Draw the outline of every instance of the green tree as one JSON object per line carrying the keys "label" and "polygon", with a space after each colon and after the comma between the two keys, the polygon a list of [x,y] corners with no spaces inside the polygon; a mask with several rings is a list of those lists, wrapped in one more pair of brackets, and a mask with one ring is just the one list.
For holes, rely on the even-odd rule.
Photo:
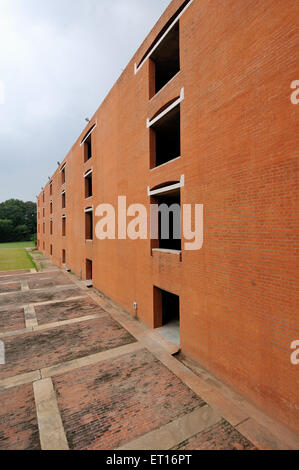
{"label": "green tree", "polygon": [[11,220],[5,219],[0,219],[0,242],[8,242],[13,240],[13,224]]}
{"label": "green tree", "polygon": [[1,241],[7,242],[10,241],[25,241],[31,238],[36,232],[36,204],[30,201],[26,202],[14,199],[10,199],[0,204],[0,220],[2,220],[2,225],[0,225],[0,233]]}

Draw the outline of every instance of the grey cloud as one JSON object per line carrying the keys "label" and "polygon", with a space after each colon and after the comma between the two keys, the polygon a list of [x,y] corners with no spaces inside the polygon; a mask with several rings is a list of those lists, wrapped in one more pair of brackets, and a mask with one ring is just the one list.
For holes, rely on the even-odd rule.
{"label": "grey cloud", "polygon": [[62,160],[84,126],[84,118],[93,114],[154,24],[171,0],[0,0],[0,80],[5,86],[5,101],[0,107],[0,201],[13,197],[32,201],[40,190],[41,185],[54,170],[57,159]]}

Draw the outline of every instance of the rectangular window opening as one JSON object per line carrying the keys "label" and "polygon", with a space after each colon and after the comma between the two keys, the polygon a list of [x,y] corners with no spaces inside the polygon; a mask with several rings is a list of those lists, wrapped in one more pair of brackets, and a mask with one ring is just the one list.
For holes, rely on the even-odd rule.
{"label": "rectangular window opening", "polygon": [[154,286],[154,328],[157,328],[159,332],[169,340],[179,346],[180,344],[180,300],[179,296]]}
{"label": "rectangular window opening", "polygon": [[54,195],[53,194],[53,191],[52,182],[50,184],[50,196]]}
{"label": "rectangular window opening", "polygon": [[66,218],[64,218],[66,217],[62,218],[62,236],[65,237],[66,235]]}
{"label": "rectangular window opening", "polygon": [[91,211],[85,213],[85,239],[88,240],[93,240],[93,212]]}
{"label": "rectangular window opening", "polygon": [[181,134],[180,111],[180,105],[178,105],[151,126],[150,131],[150,167],[151,169],[159,166],[179,157],[181,153]]}
{"label": "rectangular window opening", "polygon": [[156,94],[161,89],[180,71],[180,33],[179,20],[168,33],[164,39],[154,51],[150,57],[151,64],[150,71],[150,98]]}
{"label": "rectangular window opening", "polygon": [[66,251],[64,248],[62,251],[62,264],[66,264]]}
{"label": "rectangular window opening", "polygon": [[93,271],[92,260],[88,259],[86,259],[86,280],[90,280],[90,282],[93,278]]}
{"label": "rectangular window opening", "polygon": [[50,235],[53,235],[53,222],[51,219],[50,224]]}
{"label": "rectangular window opening", "polygon": [[61,172],[61,183],[62,185],[65,184],[66,180],[66,176],[65,167],[64,167]]}
{"label": "rectangular window opening", "polygon": [[92,158],[92,136],[91,133],[85,141],[84,144],[84,162],[86,162]]}
{"label": "rectangular window opening", "polygon": [[53,254],[53,246],[51,243],[50,248],[50,256],[54,255]]}
{"label": "rectangular window opening", "polygon": [[170,191],[164,194],[153,196],[151,198],[151,204],[157,205],[159,210],[156,220],[157,222],[157,234],[158,238],[152,240],[152,249],[156,248],[166,250],[170,250],[181,251],[181,206],[180,189],[175,189],[177,190]]}
{"label": "rectangular window opening", "polygon": [[62,195],[62,209],[66,208],[66,194],[65,191]]}
{"label": "rectangular window opening", "polygon": [[92,197],[93,193],[92,178],[92,173],[89,174],[89,175],[85,177],[85,198],[87,198]]}

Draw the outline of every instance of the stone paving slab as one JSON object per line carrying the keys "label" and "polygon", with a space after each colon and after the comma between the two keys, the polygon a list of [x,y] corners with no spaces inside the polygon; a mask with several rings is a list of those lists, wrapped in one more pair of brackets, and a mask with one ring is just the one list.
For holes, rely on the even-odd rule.
{"label": "stone paving slab", "polygon": [[142,350],[115,359],[79,369],[53,378],[54,388],[57,394],[59,407],[70,449],[113,449],[142,435],[160,427],[205,405],[203,401],[198,397],[175,376],[146,350]]}
{"label": "stone paving slab", "polygon": [[102,308],[93,301],[87,297],[82,299],[72,300],[66,301],[48,305],[36,306],[35,309],[37,319],[39,325],[47,324],[51,322],[62,321],[75,318],[82,317],[92,314],[99,314],[105,312]]}
{"label": "stone paving slab", "polygon": [[41,332],[30,332],[25,334],[2,339],[5,345],[6,365],[0,365],[0,378],[4,379],[29,372],[39,369],[49,367],[62,362],[69,361],[134,342],[136,341],[131,335],[108,316],[98,319],[51,329]]}
{"label": "stone paving slab", "polygon": [[39,434],[33,390],[32,384],[28,384],[12,388],[5,391],[0,391],[0,450],[40,450],[40,445]]}
{"label": "stone paving slab", "polygon": [[1,312],[0,313],[0,333],[3,333],[15,330],[20,330],[25,328],[26,327],[25,323],[24,310],[23,308],[10,308],[12,309],[5,310]]}
{"label": "stone paving slab", "polygon": [[245,437],[226,421],[223,418],[220,422],[200,432],[188,439],[184,441],[174,449],[183,450],[253,450],[257,450],[255,446],[249,441]]}

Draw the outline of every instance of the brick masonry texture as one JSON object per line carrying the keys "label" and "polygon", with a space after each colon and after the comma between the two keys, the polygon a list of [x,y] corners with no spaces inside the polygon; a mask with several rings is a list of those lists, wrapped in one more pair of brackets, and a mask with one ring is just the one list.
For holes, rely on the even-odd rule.
{"label": "brick masonry texture", "polygon": [[31,303],[45,302],[55,300],[62,300],[75,295],[80,295],[80,291],[76,286],[67,288],[55,290],[46,290],[39,292],[30,291],[24,292],[19,292],[12,294],[6,295],[2,297],[0,295],[0,310],[5,309],[10,305],[18,306]]}
{"label": "brick masonry texture", "polygon": [[[267,413],[299,433],[298,368],[290,363],[290,344],[298,338],[296,242],[295,235],[298,231],[298,157],[297,107],[291,103],[291,83],[298,78],[298,40],[297,33],[298,3],[293,0],[195,0],[180,19],[180,72],[150,100],[149,87],[152,68],[147,60],[136,75],[134,69],[172,16],[182,4],[184,0],[173,0],[147,37],[63,161],[66,166],[66,183],[62,185],[59,167],[53,175],[52,196],[48,181],[38,199],[39,225],[45,224],[46,233],[38,232],[39,246],[49,258],[52,244],[54,264],[62,265],[62,250],[66,251],[66,266],[79,276],[86,277],[86,259],[93,260],[93,285],[134,315],[133,302],[137,301],[139,318],[150,326],[154,326],[153,285],[180,296],[181,340],[182,351]],[[148,186],[154,188],[180,179],[181,175],[185,175],[185,185],[181,192],[181,204],[204,204],[204,245],[200,251],[185,251],[183,242],[182,258],[168,253],[151,253],[150,240],[85,240],[84,209],[105,202],[117,207],[117,195],[127,195],[127,205],[140,202],[149,208]],[[185,97],[181,104],[181,157],[153,170],[150,169],[150,131],[146,127],[146,119],[154,116],[170,102],[179,96],[183,86]],[[79,144],[96,120],[98,124],[92,135],[93,157],[84,164],[84,147]],[[86,203],[83,174],[93,168],[93,196]],[[66,190],[67,209],[61,210],[61,191]],[[62,237],[61,216],[66,214],[66,237]],[[50,216],[53,220],[54,233],[50,236]],[[50,214],[50,199],[53,199],[53,215]]]}
{"label": "brick masonry texture", "polygon": [[86,356],[134,342],[135,340],[128,332],[121,327],[108,316],[97,320],[87,321],[82,323],[60,327],[40,332],[27,333],[23,335],[11,337],[4,339],[6,358],[6,364],[1,367],[1,378],[3,379],[61,363]]}
{"label": "brick masonry texture", "polygon": [[6,284],[0,284],[0,295],[1,293],[12,292],[19,291],[21,290],[21,286],[20,283],[8,283]]}
{"label": "brick masonry texture", "polygon": [[127,442],[172,421],[177,418],[192,411],[196,408],[204,405],[203,401],[195,395],[182,382],[147,351],[142,350],[137,353],[123,356],[114,360],[107,361],[53,378],[54,387],[57,393],[59,406],[68,441],[71,449],[89,449],[93,450],[114,449]]}
{"label": "brick masonry texture", "polygon": [[[1,425],[0,432],[0,450],[40,450],[40,445],[39,436],[33,389],[32,384],[28,385],[19,386],[3,392],[0,391],[0,421]],[[4,463],[1,465],[4,467]]]}
{"label": "brick masonry texture", "polygon": [[176,448],[180,450],[240,450],[257,450],[252,443],[245,438],[233,427],[226,421],[222,420],[221,422],[202,432],[182,443]]}
{"label": "brick masonry texture", "polygon": [[[32,274],[28,273],[22,274],[22,271],[14,272],[15,273],[10,275],[11,271],[7,271],[5,276],[0,276],[0,282],[8,283],[9,282],[32,281],[41,280],[45,277],[45,273],[36,273]],[[51,272],[47,272],[46,278],[55,279],[56,275],[58,277],[66,277],[64,274],[60,272],[56,269],[55,273]],[[34,256],[33,253],[32,256]]]}
{"label": "brick masonry texture", "polygon": [[85,316],[104,313],[104,310],[98,305],[90,299],[86,298],[76,300],[56,303],[55,304],[40,306],[35,307],[35,310],[38,322],[40,325],[58,321],[62,321]]}
{"label": "brick masonry texture", "polygon": [[56,276],[52,276],[52,278],[47,278],[43,280],[44,279],[36,280],[30,280],[28,283],[30,289],[40,289],[44,288],[53,287],[56,285],[66,285],[70,284],[70,282],[68,278],[62,274]]}
{"label": "brick masonry texture", "polygon": [[25,323],[24,310],[25,309],[13,309],[13,308],[8,310],[0,312],[0,333],[9,332],[7,331],[16,330],[20,330],[26,327]]}

